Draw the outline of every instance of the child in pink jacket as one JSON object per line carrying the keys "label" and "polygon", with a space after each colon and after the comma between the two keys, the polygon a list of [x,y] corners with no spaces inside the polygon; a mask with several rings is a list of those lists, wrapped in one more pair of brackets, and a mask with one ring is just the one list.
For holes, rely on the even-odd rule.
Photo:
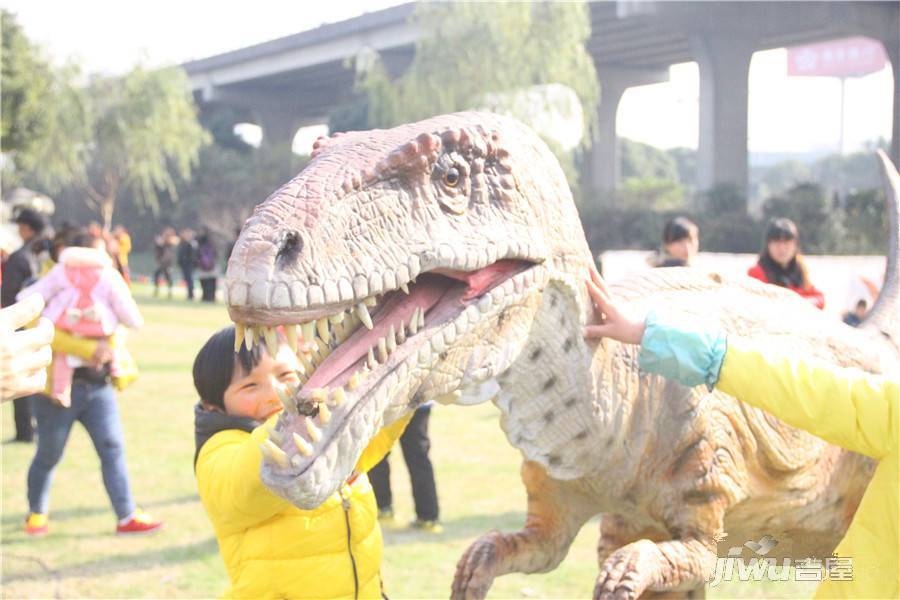
{"label": "child in pink jacket", "polygon": [[[143,319],[124,280],[114,267],[102,241],[83,235],[76,243],[61,252],[58,263],[42,278],[19,293],[17,298],[22,299],[34,294],[41,294],[46,304],[43,315],[52,321],[57,328],[78,336],[89,338],[109,338],[120,324],[134,329],[143,325]],[[54,353],[52,368],[51,396],[65,406],[70,404],[69,396],[74,369],[86,365],[80,358],[60,353]],[[115,353],[110,372],[115,377],[117,363]]]}

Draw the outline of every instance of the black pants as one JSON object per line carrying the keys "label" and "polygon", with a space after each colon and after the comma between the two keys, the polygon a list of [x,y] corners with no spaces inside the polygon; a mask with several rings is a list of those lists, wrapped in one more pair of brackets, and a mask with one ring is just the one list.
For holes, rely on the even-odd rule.
{"label": "black pants", "polygon": [[[428,424],[430,417],[431,405],[421,407],[416,411],[406,429],[400,438],[400,444],[410,476],[416,515],[419,520],[438,520],[439,511],[433,467],[429,457],[430,441],[428,434]],[[370,470],[368,474],[375,494],[378,508],[382,510],[392,507],[392,494],[390,484],[390,467],[387,455],[383,460]]]}
{"label": "black pants", "polygon": [[27,396],[18,398],[13,401],[14,407],[13,407],[15,426],[16,431],[15,440],[29,442],[33,441],[34,431],[32,401],[32,396]]}
{"label": "black pants", "polygon": [[165,266],[159,265],[153,276],[154,286],[154,294],[158,294],[160,279],[164,278],[168,285],[170,296],[172,291],[173,281],[170,266]]}
{"label": "black pants", "polygon": [[200,278],[200,283],[202,291],[202,302],[215,302],[217,279],[216,277],[209,277],[207,278]]}
{"label": "black pants", "polygon": [[185,282],[187,291],[187,298],[192,301],[194,297],[194,283],[193,270],[191,267],[179,266],[182,272],[183,278]]}

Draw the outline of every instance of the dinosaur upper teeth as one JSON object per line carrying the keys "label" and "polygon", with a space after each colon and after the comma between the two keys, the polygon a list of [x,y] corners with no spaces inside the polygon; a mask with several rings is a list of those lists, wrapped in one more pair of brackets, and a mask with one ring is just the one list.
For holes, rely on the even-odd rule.
{"label": "dinosaur upper teeth", "polygon": [[[323,315],[320,308],[316,319],[301,323],[284,325],[284,341],[296,350],[300,365],[297,372],[306,402],[296,400],[297,390],[282,390],[279,394],[286,416],[260,447],[266,461],[282,468],[302,469],[319,445],[335,443],[335,429],[345,427],[352,414],[360,395],[390,390],[413,369],[432,366],[448,345],[453,344],[501,303],[507,303],[529,292],[532,282],[544,282],[545,271],[538,267],[521,273],[467,306],[447,325],[435,323],[426,328],[426,313],[420,305],[411,310],[397,310],[409,316],[393,319],[391,313],[369,312],[377,303],[375,296],[348,298],[340,297],[346,309]],[[333,351],[352,336],[358,341],[367,340],[370,345],[349,375],[340,375],[327,386],[310,389],[308,383],[317,369]],[[235,323],[235,347],[240,348],[241,337],[246,348],[251,349],[262,340],[272,353],[278,341],[275,327]],[[360,389],[369,372],[384,371],[372,376],[372,390]],[[371,315],[377,319],[379,337],[362,332],[354,336],[361,326],[374,331],[376,323]],[[411,268],[409,282],[413,281],[419,270]],[[365,281],[354,279],[353,292]],[[346,366],[342,359],[333,364],[343,370]],[[407,291],[398,278],[395,289]],[[309,402],[314,403],[314,416],[309,416]],[[412,340],[415,347],[411,350],[405,345]],[[394,358],[402,346],[408,348]]]}
{"label": "dinosaur upper teeth", "polygon": [[357,313],[360,319],[366,327],[370,330],[372,330],[374,326],[370,315],[367,307],[365,303],[359,303],[356,308]]}
{"label": "dinosaur upper teeth", "polygon": [[[269,436],[260,447],[265,460],[283,468],[300,468],[306,458],[312,456],[316,445],[325,439],[324,430],[333,418],[332,410],[348,410],[340,408],[346,403],[348,394],[358,389],[366,373],[384,364],[399,347],[424,327],[425,312],[417,306],[406,325],[402,319],[388,324],[387,333],[368,348],[357,371],[353,372],[342,387],[311,389],[307,398],[318,407],[316,419],[302,415],[295,397],[297,390],[278,386],[275,391],[287,414],[297,416],[302,420],[299,433],[295,431],[288,436],[276,429],[268,429]],[[302,385],[311,378],[315,371],[336,347],[343,343],[362,325],[371,331],[375,326],[370,311],[378,303],[375,296],[368,296],[350,308],[306,322],[283,325],[284,340],[298,358],[300,364],[296,373]],[[235,352],[244,344],[249,351],[256,345],[264,344],[268,353],[273,356],[277,353],[279,341],[277,327],[235,323]],[[281,444],[290,444],[291,437],[297,453],[289,458],[290,447],[286,453]],[[410,293],[407,283],[397,285],[406,294]]]}

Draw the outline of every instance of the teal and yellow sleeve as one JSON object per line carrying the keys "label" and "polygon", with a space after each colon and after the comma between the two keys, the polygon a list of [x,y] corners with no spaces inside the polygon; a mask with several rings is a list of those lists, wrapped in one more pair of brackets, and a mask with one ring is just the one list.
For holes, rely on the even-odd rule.
{"label": "teal and yellow sleeve", "polygon": [[647,315],[639,356],[640,368],[646,372],[663,376],[688,386],[695,386],[704,384],[711,390],[717,381],[726,350],[726,338],[724,332],[690,328],[666,322],[654,312]]}
{"label": "teal and yellow sleeve", "polygon": [[729,338],[726,345],[724,332],[699,330],[664,322],[652,312],[648,317],[639,357],[642,370],[694,386],[704,384],[718,389],[771,414],[787,423],[844,448],[878,459],[883,458],[898,442],[900,399],[900,383],[853,369],[831,368],[827,366],[754,349],[748,340]]}

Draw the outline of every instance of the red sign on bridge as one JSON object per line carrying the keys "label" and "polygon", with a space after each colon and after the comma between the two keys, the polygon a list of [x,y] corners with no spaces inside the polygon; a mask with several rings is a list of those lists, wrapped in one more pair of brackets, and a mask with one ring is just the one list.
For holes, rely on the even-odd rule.
{"label": "red sign on bridge", "polygon": [[881,70],[887,63],[885,51],[880,42],[866,37],[854,37],[810,45],[788,48],[788,76],[822,76],[845,77],[860,76]]}

